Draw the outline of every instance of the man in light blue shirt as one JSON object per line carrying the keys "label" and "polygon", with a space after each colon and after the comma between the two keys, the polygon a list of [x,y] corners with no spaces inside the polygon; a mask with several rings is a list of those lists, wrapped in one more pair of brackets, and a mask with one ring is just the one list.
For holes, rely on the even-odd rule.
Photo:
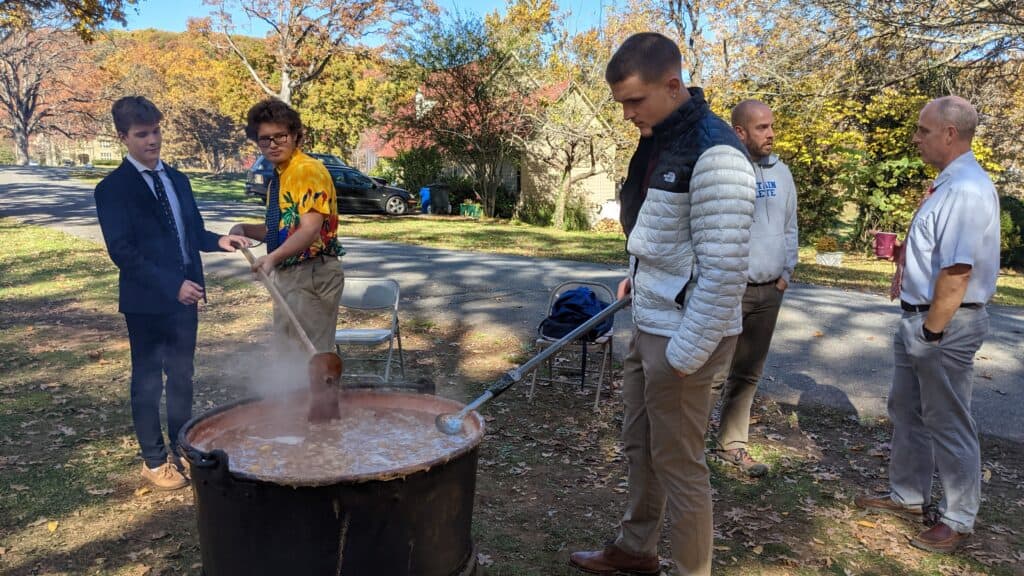
{"label": "man in light blue shirt", "polygon": [[938,472],[945,496],[938,506],[939,522],[910,540],[913,546],[938,553],[953,553],[972,531],[980,503],[980,449],[971,407],[973,359],[990,327],[985,306],[994,294],[999,267],[999,200],[994,186],[971,152],[971,143],[979,118],[970,103],[959,97],[949,96],[930,101],[921,111],[914,139],[923,161],[940,171],[929,194],[914,217],[903,248],[905,264],[900,291],[902,315],[894,339],[895,369],[888,404],[893,433],[889,475],[890,494],[879,497],[857,497],[859,507],[920,520],[931,499],[933,471]]}

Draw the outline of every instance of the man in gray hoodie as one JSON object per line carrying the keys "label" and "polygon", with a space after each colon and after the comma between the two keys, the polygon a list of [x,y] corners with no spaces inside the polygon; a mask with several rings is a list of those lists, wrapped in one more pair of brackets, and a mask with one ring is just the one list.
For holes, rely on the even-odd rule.
{"label": "man in gray hoodie", "polygon": [[737,342],[728,377],[722,392],[721,422],[717,439],[717,453],[721,459],[740,468],[750,476],[762,476],[768,472],[768,466],[752,458],[747,451],[751,406],[769,348],[782,300],[797,262],[798,252],[797,197],[795,185],[789,169],[772,151],[774,135],[772,110],[765,104],[756,100],[746,100],[737,105],[731,114],[733,128],[745,146],[753,166],[757,184],[753,222],[750,229],[750,248],[746,290],[742,299],[743,330]]}

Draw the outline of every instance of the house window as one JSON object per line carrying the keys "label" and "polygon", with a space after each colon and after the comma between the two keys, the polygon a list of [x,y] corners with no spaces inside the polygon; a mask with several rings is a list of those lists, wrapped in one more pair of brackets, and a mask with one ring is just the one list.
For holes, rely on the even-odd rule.
{"label": "house window", "polygon": [[100,158],[104,160],[109,160],[113,159],[112,154],[108,151],[102,151],[100,154]]}
{"label": "house window", "polygon": [[107,149],[111,148],[111,141],[107,140],[101,140],[100,143],[101,148]]}

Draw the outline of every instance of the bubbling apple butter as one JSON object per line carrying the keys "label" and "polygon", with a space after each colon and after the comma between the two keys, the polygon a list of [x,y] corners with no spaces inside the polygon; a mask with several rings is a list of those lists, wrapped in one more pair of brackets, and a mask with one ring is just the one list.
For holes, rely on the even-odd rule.
{"label": "bubbling apple butter", "polygon": [[439,432],[434,423],[434,414],[402,407],[354,406],[342,402],[339,420],[310,424],[301,411],[289,410],[242,422],[208,435],[193,445],[204,452],[219,449],[228,453],[229,470],[266,480],[281,481],[300,479],[304,482],[327,482],[339,477],[354,477],[385,476],[423,463],[441,460],[475,440],[474,436],[465,434],[451,436]]}

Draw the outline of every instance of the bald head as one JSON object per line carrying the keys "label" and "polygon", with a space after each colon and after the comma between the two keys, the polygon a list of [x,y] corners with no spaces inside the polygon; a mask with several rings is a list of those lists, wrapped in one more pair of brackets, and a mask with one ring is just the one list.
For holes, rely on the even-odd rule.
{"label": "bald head", "polygon": [[931,101],[923,107],[919,115],[917,129],[913,138],[923,161],[941,171],[958,157],[970,151],[971,143],[978,124],[978,116],[973,106],[963,98],[952,96],[946,96]]}
{"label": "bald head", "polygon": [[974,107],[966,100],[957,96],[946,96],[931,101],[927,106],[934,106],[940,121],[956,129],[957,135],[960,140],[970,142],[974,137],[978,124],[978,115]]}
{"label": "bald head", "polygon": [[738,104],[733,110],[731,116],[732,125],[737,135],[746,147],[751,160],[757,161],[771,154],[774,140],[773,114],[769,106],[757,100],[747,100]]}
{"label": "bald head", "polygon": [[771,112],[770,107],[758,100],[750,99],[741,102],[733,108],[731,116],[731,123],[734,127],[739,126],[745,126],[749,123],[752,116],[756,113]]}

